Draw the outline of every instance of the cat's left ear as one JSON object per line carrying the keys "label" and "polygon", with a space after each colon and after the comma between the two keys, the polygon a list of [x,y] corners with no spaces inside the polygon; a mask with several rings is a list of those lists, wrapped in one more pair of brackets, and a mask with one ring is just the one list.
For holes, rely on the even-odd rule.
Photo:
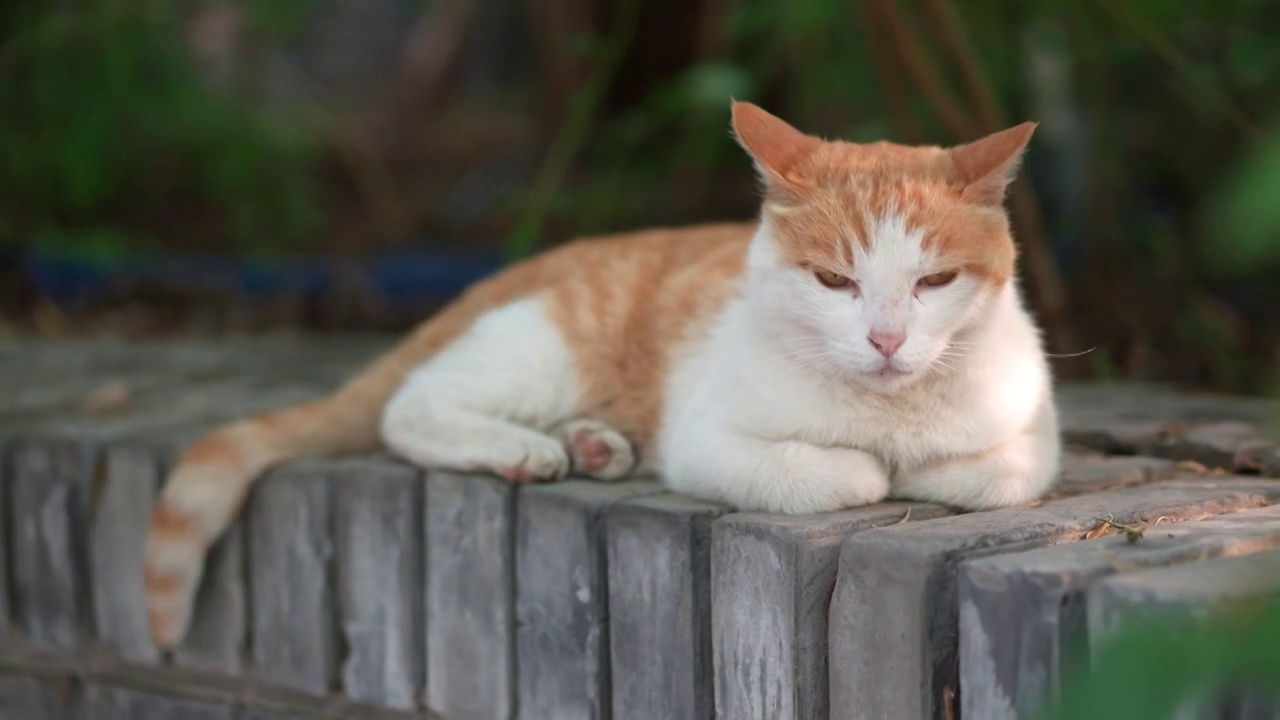
{"label": "cat's left ear", "polygon": [[752,157],[758,171],[767,184],[774,185],[794,186],[802,182],[795,173],[795,166],[821,144],[821,140],[803,133],[786,122],[749,102],[733,101],[731,108],[733,129],[738,142]]}
{"label": "cat's left ear", "polygon": [[995,208],[1001,207],[1008,186],[1016,176],[1025,150],[1037,126],[1037,122],[1025,122],[1014,127],[994,133],[976,141],[954,147],[949,150],[956,171],[962,199],[973,204]]}

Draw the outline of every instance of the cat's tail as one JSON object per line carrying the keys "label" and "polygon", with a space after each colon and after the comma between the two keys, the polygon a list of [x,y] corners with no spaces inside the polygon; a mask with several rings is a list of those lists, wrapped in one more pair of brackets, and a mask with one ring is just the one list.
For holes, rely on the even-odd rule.
{"label": "cat's tail", "polygon": [[154,641],[162,650],[174,648],[187,632],[208,549],[233,521],[253,482],[274,465],[297,458],[331,456],[370,450],[379,446],[379,425],[382,409],[410,371],[467,327],[475,316],[502,297],[465,298],[437,314],[407,338],[328,397],[226,424],[197,440],[182,453],[167,478],[151,518],[144,556],[144,578],[149,628]]}

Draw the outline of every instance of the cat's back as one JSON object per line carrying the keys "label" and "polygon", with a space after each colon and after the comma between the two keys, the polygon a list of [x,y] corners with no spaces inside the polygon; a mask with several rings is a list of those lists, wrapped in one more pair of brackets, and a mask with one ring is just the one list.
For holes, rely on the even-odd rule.
{"label": "cat's back", "polygon": [[716,276],[740,271],[747,247],[756,227],[755,223],[717,223],[674,228],[653,228],[606,235],[581,237],[526,259],[471,285],[455,305],[473,307],[478,310],[496,307],[521,298],[549,291],[557,297],[556,303],[564,306],[605,304],[611,307],[622,301],[637,299],[654,292],[662,285],[681,282],[681,276],[706,272]]}
{"label": "cat's back", "polygon": [[644,286],[668,281],[669,276],[698,267],[706,270],[712,266],[731,265],[735,254],[744,257],[749,242],[755,230],[755,223],[717,223],[674,228],[653,228],[602,236],[588,236],[569,242],[532,260],[540,273],[554,276],[553,284],[571,287],[581,294],[609,297],[624,289],[642,293]]}

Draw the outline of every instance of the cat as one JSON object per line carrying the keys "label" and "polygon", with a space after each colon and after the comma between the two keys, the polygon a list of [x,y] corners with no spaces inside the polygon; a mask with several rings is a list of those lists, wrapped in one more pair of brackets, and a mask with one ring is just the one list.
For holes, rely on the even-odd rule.
{"label": "cat", "polygon": [[733,130],[761,179],[763,202],[756,222],[648,230],[569,242],[477,282],[398,345],[327,398],[225,425],[188,447],[170,475],[151,519],[144,564],[150,630],[159,647],[173,647],[185,634],[207,549],[231,522],[254,480],[270,467],[291,458],[359,452],[384,447],[415,465],[495,474],[517,483],[557,480],[571,473],[604,481],[657,474],[670,489],[745,510],[810,514],[875,503],[891,496],[976,510],[1025,503],[1043,496],[1057,475],[1060,449],[1057,411],[1041,334],[1021,300],[1004,198],[1035,128],[1031,121],[952,148],[829,141],[802,132],[754,104],[734,101],[731,108]]}

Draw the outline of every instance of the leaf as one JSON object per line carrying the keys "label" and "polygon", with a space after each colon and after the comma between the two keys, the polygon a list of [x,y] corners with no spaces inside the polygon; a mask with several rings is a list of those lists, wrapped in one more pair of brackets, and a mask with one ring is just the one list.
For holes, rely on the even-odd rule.
{"label": "leaf", "polygon": [[1193,460],[1185,460],[1177,463],[1175,467],[1179,470],[1183,470],[1200,474],[1206,474],[1210,471],[1205,465]]}
{"label": "leaf", "polygon": [[1094,528],[1087,533],[1084,537],[1085,540],[1089,540],[1096,539],[1105,535],[1110,534],[1111,524],[1107,521],[1103,520]]}

